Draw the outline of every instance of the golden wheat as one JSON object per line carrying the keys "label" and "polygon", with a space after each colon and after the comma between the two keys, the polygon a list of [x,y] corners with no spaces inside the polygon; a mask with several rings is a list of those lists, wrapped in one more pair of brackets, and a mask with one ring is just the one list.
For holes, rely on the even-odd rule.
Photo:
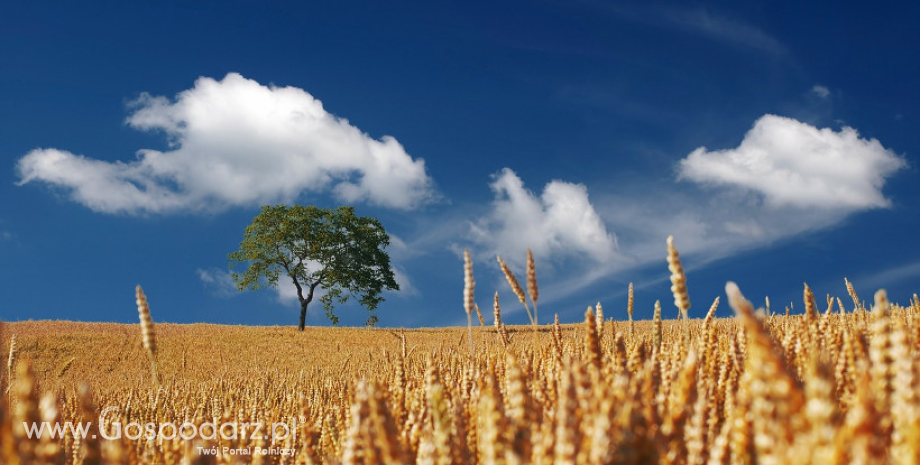
{"label": "golden wheat", "polygon": [[[808,317],[809,290],[804,293],[806,317],[757,311],[731,283],[725,290],[735,318],[717,318],[718,296],[703,319],[664,320],[656,301],[653,321],[632,321],[628,329],[603,321],[601,308],[587,308],[583,323],[561,325],[558,312],[554,324],[530,338],[512,337],[528,328],[503,324],[496,292],[494,301],[495,327],[477,329],[475,351],[462,350],[463,337],[473,339],[471,317],[467,328],[390,330],[310,327],[303,334],[294,328],[157,324],[155,333],[145,295],[137,289],[142,344],[138,344],[136,326],[57,322],[23,322],[6,324],[16,335],[9,360],[10,400],[0,401],[0,463],[12,465],[337,464],[405,463],[438,464],[762,464],[854,463],[903,465],[920,463],[920,361],[920,301],[913,297],[908,307],[889,302],[885,293],[878,293],[870,315],[854,298],[855,311],[825,312]],[[205,431],[212,423],[285,424],[298,434],[281,438],[241,434],[231,437],[103,439],[119,425],[185,423]],[[22,422],[91,422],[86,434],[28,436]],[[676,303],[683,313],[689,306],[679,261],[669,258]],[[464,307],[469,317],[474,309],[472,263],[464,254]],[[159,385],[151,385],[144,361],[155,358],[162,377]],[[291,456],[256,454],[257,450],[292,450]],[[116,408],[100,422],[104,407]],[[528,271],[528,296],[536,303],[532,290]],[[92,349],[91,362],[79,355]]]}

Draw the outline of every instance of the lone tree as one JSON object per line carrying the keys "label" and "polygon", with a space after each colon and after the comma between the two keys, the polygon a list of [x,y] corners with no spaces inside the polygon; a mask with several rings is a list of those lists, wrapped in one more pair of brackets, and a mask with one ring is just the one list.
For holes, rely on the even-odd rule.
{"label": "lone tree", "polygon": [[384,289],[399,290],[385,247],[389,244],[389,236],[376,218],[356,216],[352,207],[325,209],[312,206],[294,206],[277,205],[262,207],[261,211],[246,229],[239,250],[228,255],[232,264],[248,264],[245,272],[231,274],[239,290],[256,290],[265,287],[276,288],[283,272],[295,285],[300,303],[299,330],[304,331],[307,309],[318,287],[326,291],[321,298],[327,317],[337,326],[339,320],[332,310],[335,302],[343,303],[353,296],[371,313],[366,324],[375,325],[378,317],[373,313],[379,303],[385,299],[380,295]]}

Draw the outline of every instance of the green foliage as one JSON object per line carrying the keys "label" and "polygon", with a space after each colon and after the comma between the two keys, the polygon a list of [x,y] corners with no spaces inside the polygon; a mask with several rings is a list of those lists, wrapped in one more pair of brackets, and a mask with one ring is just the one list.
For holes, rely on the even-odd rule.
{"label": "green foliage", "polygon": [[[236,264],[245,264],[249,267],[242,273],[232,273],[233,278],[239,290],[255,290],[266,287],[276,288],[280,279],[291,279],[297,289],[301,305],[301,330],[307,307],[317,286],[327,291],[321,298],[326,314],[335,325],[340,321],[333,311],[334,303],[345,303],[351,297],[358,298],[361,305],[371,312],[384,300],[381,294],[384,289],[399,290],[385,248],[389,243],[389,236],[376,218],[355,216],[353,207],[340,207],[336,209],[325,209],[312,206],[296,206],[277,205],[265,206],[246,229],[239,250],[228,255],[232,267]],[[372,312],[367,324],[372,325],[378,320]]]}

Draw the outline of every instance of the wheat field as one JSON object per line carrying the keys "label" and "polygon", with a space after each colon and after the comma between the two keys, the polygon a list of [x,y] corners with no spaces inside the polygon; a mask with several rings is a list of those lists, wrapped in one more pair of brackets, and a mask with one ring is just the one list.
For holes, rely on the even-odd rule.
{"label": "wheat field", "polygon": [[[474,282],[469,279],[461,310],[481,321],[476,327],[402,330],[337,328],[251,327],[144,323],[144,309],[156,320],[155,300],[138,299],[141,325],[36,321],[4,324],[0,344],[10,350],[0,406],[0,464],[376,464],[380,463],[421,464],[919,464],[920,456],[920,298],[905,306],[890,304],[883,290],[866,309],[848,281],[848,301],[830,297],[820,308],[807,285],[803,293],[805,313],[793,316],[755,309],[730,282],[723,297],[736,313],[734,318],[712,318],[720,300],[714,301],[705,319],[662,320],[658,303],[653,321],[632,321],[632,307],[606,311],[627,321],[605,318],[601,305],[587,309],[583,324],[507,326],[500,323],[500,308],[494,307],[494,324],[487,325],[472,295]],[[25,424],[87,424],[86,435],[66,429],[61,437],[29,435]],[[686,280],[675,253],[669,262],[677,307],[686,312]],[[528,291],[536,314],[536,278]],[[157,434],[145,434],[149,423]]]}

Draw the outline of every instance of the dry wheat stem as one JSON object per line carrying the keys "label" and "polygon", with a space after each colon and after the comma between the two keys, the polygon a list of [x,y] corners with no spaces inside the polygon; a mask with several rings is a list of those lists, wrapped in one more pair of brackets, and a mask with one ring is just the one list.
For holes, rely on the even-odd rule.
{"label": "dry wheat stem", "polygon": [[155,331],[147,299],[140,285],[136,285],[136,302],[138,309],[140,324],[142,332],[142,343],[147,352],[151,365],[151,372],[155,384],[159,386],[159,379],[157,367],[157,344]]}
{"label": "dry wheat stem", "polygon": [[690,303],[687,290],[687,281],[678,252],[674,244],[673,236],[668,236],[667,241],[667,257],[668,267],[671,273],[670,280],[672,284],[671,289],[674,299],[675,306],[679,309],[681,316],[684,321],[685,344],[689,344],[689,336],[688,311],[690,307]]}
{"label": "dry wheat stem", "polygon": [[507,281],[520,302],[524,305],[526,312],[531,323],[534,324],[535,321],[528,305],[527,302],[525,293],[519,282],[513,273],[501,257],[497,255],[497,261]]}
{"label": "dry wheat stem", "polygon": [[17,348],[16,345],[16,335],[12,334],[10,341],[9,353],[8,362],[7,391],[8,393],[12,385],[13,379],[13,369],[15,362]]}
{"label": "dry wheat stem", "polygon": [[464,301],[464,307],[468,321],[468,332],[470,351],[471,356],[475,353],[472,331],[472,313],[476,307],[474,294],[475,286],[475,280],[473,274],[473,266],[468,249],[464,249],[464,289],[463,293]]}
{"label": "dry wheat stem", "polygon": [[630,282],[628,288],[628,296],[627,309],[629,328],[629,332],[630,338],[634,337],[634,325],[633,321],[634,299],[634,287],[632,282]]}
{"label": "dry wheat stem", "polygon": [[531,249],[527,249],[526,262],[527,289],[533,305],[533,322],[534,326],[539,325],[538,320],[537,303],[539,295],[539,290],[536,276],[535,263]]}
{"label": "dry wheat stem", "polygon": [[845,285],[848,293],[853,301],[854,305],[854,312],[860,310],[861,307],[859,299],[857,295],[854,287],[850,281],[845,277]]}

